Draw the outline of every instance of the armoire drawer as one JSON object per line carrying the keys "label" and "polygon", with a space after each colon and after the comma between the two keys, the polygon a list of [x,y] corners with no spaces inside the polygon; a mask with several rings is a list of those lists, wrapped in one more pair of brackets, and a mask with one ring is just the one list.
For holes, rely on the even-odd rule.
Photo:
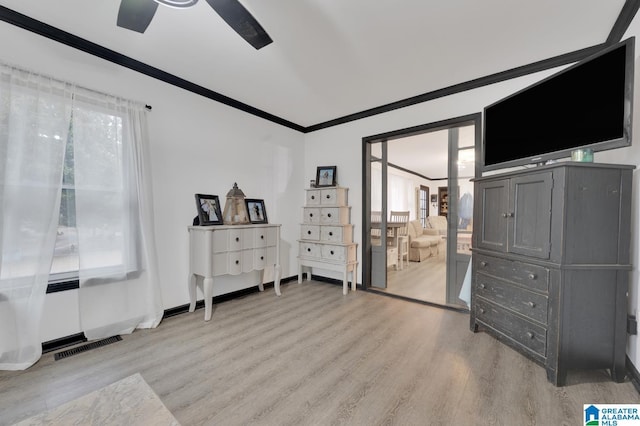
{"label": "armoire drawer", "polygon": [[532,351],[541,356],[546,357],[547,337],[547,331],[545,327],[534,323],[516,314],[515,314],[479,297],[475,299],[475,310],[476,320],[483,323],[522,345]]}
{"label": "armoire drawer", "polygon": [[548,298],[546,295],[530,291],[501,280],[482,274],[477,274],[475,281],[475,294],[484,298],[496,304],[517,312],[525,316],[542,324],[547,324],[548,310]]}
{"label": "armoire drawer", "polygon": [[475,272],[489,275],[513,282],[525,287],[540,291],[547,292],[549,283],[549,269],[542,266],[492,257],[479,254],[475,256]]}

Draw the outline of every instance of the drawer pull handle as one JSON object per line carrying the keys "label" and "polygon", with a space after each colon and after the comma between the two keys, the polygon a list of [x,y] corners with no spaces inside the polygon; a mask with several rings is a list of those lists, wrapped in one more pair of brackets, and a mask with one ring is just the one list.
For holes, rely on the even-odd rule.
{"label": "drawer pull handle", "polygon": [[486,267],[487,266],[487,262],[485,261],[481,261],[480,264],[482,267]]}
{"label": "drawer pull handle", "polygon": [[332,217],[332,214],[330,213],[329,212],[327,216],[330,218]]}
{"label": "drawer pull handle", "polygon": [[508,216],[507,213],[502,213],[502,217],[505,218],[509,217]]}
{"label": "drawer pull handle", "polygon": [[309,217],[313,217],[313,213],[311,213],[310,212]]}
{"label": "drawer pull handle", "polygon": [[235,240],[237,242],[239,242],[239,237],[236,237]]}
{"label": "drawer pull handle", "polygon": [[263,240],[264,239],[264,235],[262,235],[259,237]]}
{"label": "drawer pull handle", "polygon": [[513,212],[509,212],[508,214],[507,212],[507,217],[514,217],[514,213]]}
{"label": "drawer pull handle", "polygon": [[306,249],[308,250],[306,251],[311,252],[311,249],[309,248]]}
{"label": "drawer pull handle", "polygon": [[536,274],[530,273],[528,276],[529,279],[534,280],[538,277],[537,276]]}
{"label": "drawer pull handle", "polygon": [[311,197],[311,200],[315,200],[315,196],[313,194]]}
{"label": "drawer pull handle", "polygon": [[264,260],[264,256],[262,256],[261,255],[260,260]]}
{"label": "drawer pull handle", "polygon": [[530,301],[526,303],[528,304],[527,305],[532,308],[535,308],[536,306],[536,304],[534,302]]}
{"label": "drawer pull handle", "polygon": [[333,232],[330,231],[329,234],[329,236],[333,236]]}
{"label": "drawer pull handle", "polygon": [[529,339],[533,339],[535,336],[536,335],[532,332],[527,332],[526,335]]}
{"label": "drawer pull handle", "polygon": [[239,264],[239,260],[236,260],[235,263],[237,266]]}
{"label": "drawer pull handle", "polygon": [[485,284],[481,284],[478,286],[482,289],[485,289],[486,288]]}
{"label": "drawer pull handle", "polygon": [[334,255],[334,251],[332,249],[330,252],[331,255]]}
{"label": "drawer pull handle", "polygon": [[311,231],[309,229],[307,233],[309,235],[311,235]]}
{"label": "drawer pull handle", "polygon": [[327,199],[330,199],[331,197],[328,193],[326,196]]}
{"label": "drawer pull handle", "polygon": [[485,312],[486,311],[482,308],[479,309],[480,314],[484,314]]}

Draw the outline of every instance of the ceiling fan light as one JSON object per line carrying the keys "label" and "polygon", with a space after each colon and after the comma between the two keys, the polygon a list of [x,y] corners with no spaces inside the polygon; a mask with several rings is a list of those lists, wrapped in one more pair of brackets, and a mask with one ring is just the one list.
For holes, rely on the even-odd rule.
{"label": "ceiling fan light", "polygon": [[197,2],[199,0],[153,0],[157,3],[167,6],[175,8],[186,8],[194,6]]}

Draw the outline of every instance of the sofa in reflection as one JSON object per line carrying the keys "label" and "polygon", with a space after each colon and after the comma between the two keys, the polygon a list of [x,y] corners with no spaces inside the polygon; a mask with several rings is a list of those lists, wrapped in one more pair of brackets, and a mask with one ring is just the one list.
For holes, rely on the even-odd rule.
{"label": "sofa in reflection", "polygon": [[426,221],[426,227],[423,227],[420,220],[414,220],[409,222],[408,230],[409,240],[409,261],[420,262],[430,257],[437,256],[444,247],[444,243],[446,235],[447,225],[447,219],[443,216],[429,216]]}

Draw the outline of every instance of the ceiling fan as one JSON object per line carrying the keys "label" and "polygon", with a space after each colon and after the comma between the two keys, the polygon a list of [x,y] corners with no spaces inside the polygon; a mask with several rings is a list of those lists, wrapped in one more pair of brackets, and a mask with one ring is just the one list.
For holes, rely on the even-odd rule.
{"label": "ceiling fan", "polygon": [[[205,0],[231,28],[256,49],[260,49],[273,41],[263,28],[244,6],[237,0]],[[121,0],[117,21],[117,26],[141,33],[144,33],[151,21],[159,4],[177,8],[187,8],[195,5],[198,0]]]}

